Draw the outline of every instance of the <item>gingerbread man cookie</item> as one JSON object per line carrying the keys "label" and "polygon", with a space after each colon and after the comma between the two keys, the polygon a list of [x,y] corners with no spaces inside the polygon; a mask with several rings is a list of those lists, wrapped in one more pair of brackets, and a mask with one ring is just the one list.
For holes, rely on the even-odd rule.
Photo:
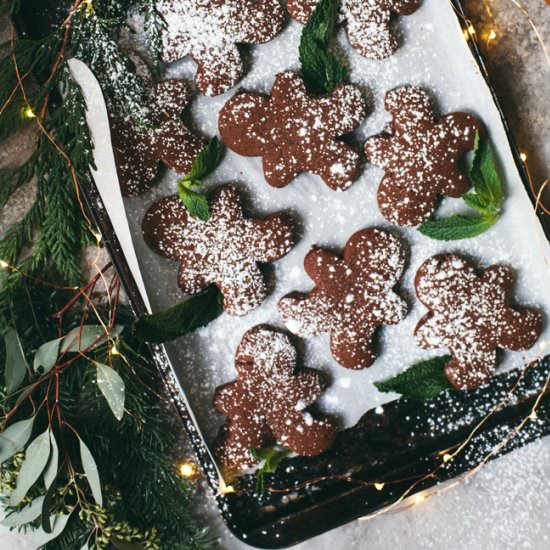
{"label": "gingerbread man cookie", "polygon": [[165,19],[166,25],[162,38],[163,48],[163,59],[167,64],[191,55],[198,66],[196,81],[201,93],[210,96],[214,96],[224,93],[237,84],[243,74],[243,64],[237,44],[259,44],[267,42],[276,36],[282,28],[285,18],[284,10],[278,0],[158,0],[156,5],[159,12]]}
{"label": "gingerbread man cookie", "polygon": [[121,188],[123,196],[133,196],[141,194],[150,189],[157,175],[160,162],[180,173],[189,172],[196,157],[206,143],[188,130],[181,118],[181,113],[191,99],[192,95],[186,83],[178,80],[168,80],[155,85],[150,94],[148,105],[153,128],[147,129],[138,127],[136,123],[128,117],[117,115],[111,116],[111,130],[113,149]]}
{"label": "gingerbread man cookie", "polygon": [[387,220],[398,225],[416,226],[428,220],[434,212],[439,196],[461,197],[470,187],[469,179],[460,171],[459,161],[464,154],[474,146],[476,133],[482,131],[482,123],[471,115],[459,112],[450,114],[436,121],[429,97],[426,91],[416,86],[405,86],[388,91],[385,101],[386,110],[392,114],[391,130],[369,139],[365,146],[367,160],[383,169],[385,173],[378,190],[378,202],[381,212]]}
{"label": "gingerbread man cookie", "polygon": [[257,93],[239,93],[229,100],[220,112],[219,128],[223,141],[232,149],[243,156],[262,156],[264,174],[268,184],[279,188],[287,185],[302,172],[310,172],[320,176],[332,190],[343,190],[348,188],[359,175],[360,157],[353,149],[337,138],[351,132],[359,126],[365,117],[366,105],[360,90],[351,84],[339,85],[331,93],[316,97],[309,95],[300,74],[285,72],[277,75],[270,97]]}
{"label": "gingerbread man cookie", "polygon": [[[341,0],[340,11],[341,11],[340,20],[346,24],[349,41],[353,48],[365,57],[373,59],[383,59],[392,55],[398,47],[398,43],[391,29],[392,16],[404,16],[413,14],[420,6],[422,0]],[[306,23],[320,0],[287,0],[287,7],[291,16],[302,24]]]}
{"label": "gingerbread man cookie", "polygon": [[542,329],[542,317],[540,313],[531,309],[512,307],[509,303],[514,281],[510,268],[492,265],[479,276],[467,260],[455,255],[438,255],[427,260],[417,271],[415,283],[418,299],[431,311],[418,322],[415,333],[418,345],[425,349],[448,348],[453,356],[444,369],[449,380],[457,389],[475,389],[488,380],[495,371],[497,360],[497,348],[521,351],[530,348],[539,337]]}
{"label": "gingerbread man cookie", "polygon": [[178,284],[186,294],[196,294],[214,282],[224,294],[224,310],[231,315],[244,315],[262,303],[267,294],[266,284],[257,263],[274,262],[287,254],[294,245],[293,224],[285,214],[273,214],[264,219],[246,218],[243,214],[238,190],[234,186],[226,185],[215,190],[210,201],[211,218],[206,222],[189,216],[178,196],[164,198],[152,206],[145,216],[143,224],[143,236],[148,245],[156,252],[168,258],[181,261]]}
{"label": "gingerbread man cookie", "polygon": [[405,245],[391,233],[378,229],[367,229],[355,233],[349,240],[345,248],[343,257],[317,247],[313,248],[306,257],[304,262],[305,270],[317,286],[308,294],[293,292],[280,300],[279,309],[285,324],[290,331],[304,337],[326,332],[331,332],[330,348],[333,356],[341,366],[351,369],[361,369],[371,366],[377,357],[372,343],[375,331],[381,325],[397,324],[407,315],[408,305],[393,289],[402,276],[406,259]]}
{"label": "gingerbread man cookie", "polygon": [[235,363],[238,380],[217,388],[214,400],[214,407],[228,419],[217,447],[217,455],[223,467],[233,470],[243,470],[257,464],[249,449],[266,447],[278,442],[285,447],[303,456],[315,456],[328,449],[335,439],[336,429],[333,423],[326,419],[316,420],[306,409],[320,397],[327,385],[320,372],[310,369],[296,370],[297,353],[288,335],[267,326],[257,326],[245,333],[237,350]]}

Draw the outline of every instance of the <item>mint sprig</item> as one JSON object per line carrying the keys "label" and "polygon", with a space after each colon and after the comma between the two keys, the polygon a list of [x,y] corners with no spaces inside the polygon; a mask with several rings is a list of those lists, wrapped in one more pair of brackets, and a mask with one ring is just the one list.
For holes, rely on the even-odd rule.
{"label": "mint sprig", "polygon": [[410,398],[418,400],[429,400],[442,392],[453,388],[446,376],[444,372],[444,367],[451,358],[450,356],[446,355],[417,363],[405,371],[390,379],[374,383],[375,387],[382,392],[393,392],[401,394],[404,398]]}
{"label": "mint sprig", "polygon": [[205,187],[201,179],[207,176],[215,170],[221,161],[223,154],[223,148],[221,143],[217,137],[213,137],[209,142],[200,152],[193,163],[191,171],[186,175],[178,180],[178,194],[182,202],[190,215],[203,221],[208,221],[210,218],[210,211],[207,197],[203,194],[192,189]]}
{"label": "mint sprig", "polygon": [[136,338],[143,342],[162,344],[173,340],[206,325],[218,317],[223,311],[223,297],[217,286],[212,285],[202,292],[171,308],[151,315],[146,315],[137,319],[133,327],[133,333]]}
{"label": "mint sprig", "polygon": [[256,474],[256,492],[259,496],[264,491],[265,485],[265,475],[268,473],[275,473],[283,459],[290,455],[291,451],[284,449],[274,448],[250,448],[250,451],[253,457],[257,460],[262,461],[262,463]]}
{"label": "mint sprig", "polygon": [[349,73],[346,67],[328,50],[330,41],[334,35],[338,21],[340,4],[340,0],[320,0],[302,32],[299,50],[299,57],[301,65],[301,71],[307,88],[312,92],[318,94],[329,93],[337,86],[349,81]]}
{"label": "mint sprig", "polygon": [[475,237],[490,229],[500,219],[503,199],[503,185],[497,170],[493,152],[489,141],[481,139],[479,133],[476,134],[472,161],[469,171],[469,175],[473,188],[473,192],[468,192],[462,197],[466,205],[480,213],[480,216],[455,215],[445,218],[427,221],[418,228],[421,233],[433,239],[446,241],[463,239]]}

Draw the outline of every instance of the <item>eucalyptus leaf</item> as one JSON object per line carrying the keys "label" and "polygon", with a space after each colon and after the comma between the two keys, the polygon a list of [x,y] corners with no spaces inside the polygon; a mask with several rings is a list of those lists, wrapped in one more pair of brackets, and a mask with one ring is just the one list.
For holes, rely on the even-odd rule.
{"label": "eucalyptus leaf", "polygon": [[112,368],[106,365],[100,363],[96,363],[97,373],[97,383],[100,390],[106,399],[115,417],[120,421],[122,418],[124,413],[125,391],[124,382],[118,373]]}
{"label": "eucalyptus leaf", "polygon": [[0,465],[24,448],[24,447],[31,435],[34,421],[34,417],[17,422],[7,427],[0,435]]}
{"label": "eucalyptus leaf", "polygon": [[45,498],[44,496],[40,496],[20,510],[11,513],[2,520],[1,524],[7,527],[19,527],[35,520],[40,516],[43,502]]}
{"label": "eucalyptus leaf", "polygon": [[49,372],[55,365],[59,354],[60,345],[64,338],[59,338],[45,343],[39,347],[35,354],[33,362],[33,368],[36,373],[40,368],[45,373]]}
{"label": "eucalyptus leaf", "polygon": [[52,528],[50,533],[47,532],[42,528],[37,529],[29,532],[30,537],[37,547],[41,547],[60,536],[66,526],[70,516],[70,514],[64,514],[60,515],[54,514],[49,517]]}
{"label": "eucalyptus leaf", "polygon": [[27,365],[19,337],[15,329],[10,327],[4,332],[5,355],[5,378],[6,390],[8,394],[12,394],[21,384],[25,379],[27,372]]}
{"label": "eucalyptus leaf", "polygon": [[[82,327],[77,327],[70,332],[63,338],[64,342],[61,348],[61,353],[75,353],[79,351],[90,350],[104,343],[107,337],[104,327],[100,325],[85,325]],[[113,340],[123,331],[123,326],[117,325],[111,329],[110,336]]]}
{"label": "eucalyptus leaf", "polygon": [[92,492],[95,501],[99,506],[103,506],[103,500],[100,480],[96,463],[89,449],[81,439],[79,438],[81,460],[84,471]]}
{"label": "eucalyptus leaf", "polygon": [[55,479],[57,475],[59,464],[59,451],[56,439],[52,430],[50,433],[51,453],[50,458],[48,464],[44,473],[44,478],[45,488],[48,489],[51,485]]}
{"label": "eucalyptus leaf", "polygon": [[47,464],[50,454],[50,432],[47,428],[43,433],[39,435],[31,442],[26,451],[24,460],[20,469],[17,479],[16,486],[10,497],[10,506],[14,507],[21,503],[29,490],[39,478]]}

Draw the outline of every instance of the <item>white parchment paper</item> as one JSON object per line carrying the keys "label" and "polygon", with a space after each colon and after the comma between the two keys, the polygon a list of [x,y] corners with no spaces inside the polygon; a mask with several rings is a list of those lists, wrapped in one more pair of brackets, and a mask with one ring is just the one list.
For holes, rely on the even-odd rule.
{"label": "white parchment paper", "polygon": [[[389,118],[383,107],[384,93],[397,85],[418,84],[430,89],[441,113],[464,110],[478,115],[488,128],[506,184],[505,212],[497,226],[478,238],[450,243],[433,241],[412,229],[398,229],[410,245],[411,255],[402,290],[412,306],[408,317],[400,325],[382,328],[379,340],[380,357],[371,368],[358,372],[340,368],[330,356],[327,335],[303,341],[304,365],[325,371],[333,383],[320,402],[322,409],[334,415],[343,427],[352,425],[369,409],[382,405],[398,396],[378,393],[372,382],[397,374],[415,362],[444,352],[425,352],[415,346],[413,328],[426,309],[414,299],[413,279],[419,265],[431,255],[442,252],[457,252],[477,258],[480,268],[499,262],[513,266],[517,273],[517,298],[520,303],[550,311],[549,272],[544,259],[550,252],[513,161],[501,121],[488,89],[470,53],[450,2],[446,0],[424,0],[422,7],[412,16],[399,18],[397,25],[402,45],[395,55],[384,61],[368,61],[349,48],[344,31],[339,32],[339,45],[351,63],[352,81],[362,88],[370,104],[369,116],[356,135],[359,146],[369,136],[380,132]],[[208,326],[171,344],[169,348],[174,364],[199,423],[208,441],[212,441],[223,418],[212,409],[214,387],[234,379],[234,352],[244,332],[260,322],[283,326],[276,307],[279,298],[293,290],[308,291],[313,285],[303,270],[303,258],[313,243],[341,250],[352,233],[362,228],[388,225],[378,211],[375,192],[383,172],[367,165],[360,179],[345,193],[333,193],[316,176],[302,175],[285,189],[272,189],[263,179],[260,158],[243,158],[229,150],[222,164],[209,180],[210,189],[230,181],[241,186],[250,215],[266,215],[277,210],[288,210],[299,220],[301,239],[290,255],[265,270],[272,292],[264,304],[242,319],[224,314]],[[177,174],[166,171],[153,191],[139,198],[125,199],[125,205],[143,274],[154,311],[170,307],[184,298],[176,283],[178,264],[155,255],[145,244],[141,236],[141,221],[146,210],[157,200],[176,191]],[[277,72],[298,68],[298,48],[301,26],[291,21],[280,36],[270,43],[247,50],[246,60],[249,71],[239,87],[268,93]],[[217,134],[217,112],[234,92],[215,98],[198,97],[185,116],[187,123],[208,137]],[[526,354],[502,353],[501,370],[521,366],[527,357],[541,352],[538,345]],[[196,66],[188,59],[170,66],[167,77],[193,78]],[[446,198],[438,214],[467,210],[461,200]],[[550,340],[550,332],[547,327],[539,342]]]}

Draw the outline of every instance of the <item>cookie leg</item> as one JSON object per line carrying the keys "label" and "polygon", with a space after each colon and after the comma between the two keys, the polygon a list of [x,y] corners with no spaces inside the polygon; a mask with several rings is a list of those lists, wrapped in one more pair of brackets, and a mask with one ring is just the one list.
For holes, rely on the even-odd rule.
{"label": "cookie leg", "polygon": [[359,155],[350,147],[341,142],[335,141],[330,141],[320,152],[320,157],[316,160],[314,165],[308,167],[311,172],[321,177],[327,186],[336,191],[344,191],[350,187],[359,176],[361,164]]}
{"label": "cookie leg", "polygon": [[243,65],[240,53],[236,45],[230,45],[224,44],[219,49],[212,47],[205,51],[197,52],[193,52],[193,57],[198,66],[196,78],[197,85],[203,94],[209,96],[216,96],[224,93],[234,87],[241,78],[243,73]]}
{"label": "cookie leg", "polygon": [[235,265],[231,271],[226,273],[220,274],[217,284],[222,292],[224,299],[224,309],[229,315],[241,316],[245,315],[260,305],[265,299],[267,295],[267,291],[263,276],[253,260],[248,260]]}
{"label": "cookie leg", "polygon": [[355,9],[348,9],[347,20],[347,33],[351,46],[359,52],[362,56],[372,59],[383,59],[392,55],[397,50],[397,41],[391,31],[390,18],[390,14],[389,10],[375,7],[370,9],[359,2]]}
{"label": "cookie leg", "polygon": [[445,373],[450,383],[456,388],[462,390],[472,390],[479,387],[489,380],[494,372],[496,365],[496,350],[488,351],[484,351],[476,350],[474,354],[471,350],[466,350],[459,352],[453,349],[453,357],[447,364],[445,368]]}
{"label": "cookie leg", "polygon": [[366,368],[372,365],[376,358],[376,354],[374,350],[372,339],[375,331],[366,327],[360,331],[351,327],[341,330],[333,330],[331,334],[330,345],[332,355],[341,366],[349,369],[358,370]]}
{"label": "cookie leg", "polygon": [[503,328],[499,340],[499,345],[504,348],[515,351],[521,351],[526,350],[532,347],[538,339],[541,333],[543,320],[541,314],[537,311],[530,309],[516,309],[508,308],[505,314],[504,319],[502,324]]}
{"label": "cookie leg", "polygon": [[331,327],[330,305],[320,292],[315,290],[308,294],[304,294],[296,292],[291,293],[283,297],[279,302],[278,306],[279,312],[288,330],[293,333],[302,337],[306,337],[315,336],[323,332],[329,331]]}

